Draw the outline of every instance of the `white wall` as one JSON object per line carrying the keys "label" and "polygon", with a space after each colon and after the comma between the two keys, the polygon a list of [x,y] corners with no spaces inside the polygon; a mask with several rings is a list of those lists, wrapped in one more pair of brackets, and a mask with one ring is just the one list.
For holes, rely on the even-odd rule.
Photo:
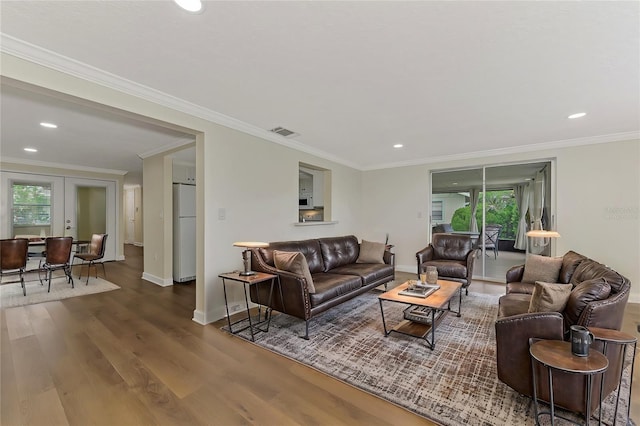
{"label": "white wall", "polygon": [[[348,234],[358,234],[364,219],[361,207],[361,175],[359,171],[288,148],[149,101],[12,56],[3,52],[1,72],[3,76],[104,105],[137,114],[158,125],[163,125],[196,135],[197,193],[197,267],[195,320],[204,324],[221,318],[225,310],[219,273],[242,268],[241,249],[232,246],[234,241],[249,240],[273,241]],[[171,278],[170,268],[166,267],[172,249],[165,222],[170,220],[169,211],[162,208],[168,204],[163,182],[169,177],[168,191],[171,190],[171,167],[151,165],[151,171],[157,166],[163,169],[148,172],[145,158],[144,197],[144,227],[145,271],[162,283]],[[300,162],[331,170],[331,207],[331,219],[338,222],[330,225],[298,226],[298,167]],[[244,300],[239,287],[230,293],[232,301]],[[218,220],[220,208],[225,210],[225,220]],[[151,263],[147,264],[148,253],[156,254]],[[124,240],[124,221],[121,221],[121,232]]]}
{"label": "white wall", "polygon": [[640,303],[640,141],[633,140],[601,144],[553,149],[536,152],[454,161],[436,164],[404,167],[364,172],[363,187],[363,208],[370,213],[366,218],[364,229],[378,230],[384,228],[391,233],[391,242],[394,243],[399,269],[412,272],[416,270],[415,253],[427,244],[427,217],[423,214],[427,206],[430,171],[462,167],[479,166],[523,161],[556,159],[555,184],[552,201],[557,217],[557,229],[562,237],[555,242],[555,254],[561,255],[569,250],[573,250],[606,264],[630,279],[632,283],[630,300]]}

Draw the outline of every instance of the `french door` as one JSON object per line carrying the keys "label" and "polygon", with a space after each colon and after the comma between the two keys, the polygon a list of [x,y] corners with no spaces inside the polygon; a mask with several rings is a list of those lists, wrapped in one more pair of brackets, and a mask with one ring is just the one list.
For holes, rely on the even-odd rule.
{"label": "french door", "polygon": [[116,256],[117,227],[116,226],[117,208],[116,185],[114,181],[106,181],[89,179],[65,178],[65,202],[64,235],[73,237],[78,240],[90,240],[92,234],[105,233],[109,235],[107,239],[104,260],[115,260]]}

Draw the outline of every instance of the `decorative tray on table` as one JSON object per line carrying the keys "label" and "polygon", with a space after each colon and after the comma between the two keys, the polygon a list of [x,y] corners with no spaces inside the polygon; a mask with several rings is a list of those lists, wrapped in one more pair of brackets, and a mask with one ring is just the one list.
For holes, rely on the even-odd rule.
{"label": "decorative tray on table", "polygon": [[440,288],[440,286],[436,284],[429,284],[418,282],[411,280],[409,287],[403,290],[398,292],[399,295],[415,297],[423,298],[427,297]]}

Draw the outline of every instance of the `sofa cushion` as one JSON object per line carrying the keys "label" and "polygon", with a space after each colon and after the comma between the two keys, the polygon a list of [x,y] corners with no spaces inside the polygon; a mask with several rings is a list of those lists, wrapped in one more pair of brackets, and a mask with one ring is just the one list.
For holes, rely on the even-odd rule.
{"label": "sofa cushion", "polygon": [[438,271],[438,276],[441,277],[457,278],[466,279],[467,275],[467,265],[466,260],[455,261],[451,260],[433,260],[425,262],[421,265],[421,270],[426,270],[426,266],[435,266]]}
{"label": "sofa cushion", "polygon": [[553,283],[557,282],[558,277],[562,264],[563,259],[538,255],[529,254],[526,259],[522,282],[529,282],[533,283],[537,281],[549,282]]}
{"label": "sofa cushion", "polygon": [[584,308],[591,302],[601,300],[608,298],[611,292],[611,287],[604,278],[595,278],[597,279],[587,280],[580,283],[574,288],[569,297],[564,312],[565,319],[567,323],[567,326],[577,324]]}
{"label": "sofa cushion", "polygon": [[500,297],[499,302],[498,318],[500,318],[527,313],[529,308],[530,303],[531,295],[527,294],[522,294],[515,293],[509,294]]}
{"label": "sofa cushion", "polygon": [[308,292],[311,293],[316,293],[313,280],[305,257],[301,252],[287,252],[275,250],[273,252],[275,265],[277,269],[288,271],[302,276],[306,279]]}
{"label": "sofa cushion", "polygon": [[365,286],[376,282],[387,277],[393,277],[394,273],[393,266],[386,264],[358,264],[344,265],[333,269],[328,273],[332,273],[346,275],[355,275],[362,278],[362,285]]}
{"label": "sofa cushion", "polygon": [[370,242],[363,239],[360,245],[359,254],[358,258],[355,263],[384,263],[383,257],[386,246],[384,243]]}
{"label": "sofa cushion", "polygon": [[314,282],[316,290],[315,294],[310,294],[310,302],[312,307],[320,306],[319,305],[344,295],[351,293],[356,290],[362,287],[362,281],[359,276],[351,275],[343,275],[328,273],[319,273],[314,275]]}
{"label": "sofa cushion", "polygon": [[275,250],[291,252],[301,252],[305,257],[311,274],[324,271],[324,265],[319,242],[318,240],[313,239],[311,240],[275,242],[270,242],[268,248],[259,249],[259,251],[266,263],[274,267],[275,265],[273,258],[273,251]]}
{"label": "sofa cushion", "polygon": [[610,286],[613,293],[618,293],[623,286],[626,280],[622,275],[602,264],[592,259],[586,259],[578,265],[571,279],[571,283],[575,286],[583,281],[590,280],[597,278],[604,278]]}
{"label": "sofa cushion", "polygon": [[324,266],[324,272],[330,271],[332,269],[339,266],[356,263],[359,252],[359,244],[357,239],[354,235],[340,237],[322,238],[318,240],[320,245]]}
{"label": "sofa cushion", "polygon": [[570,283],[573,275],[575,271],[578,266],[583,260],[587,259],[586,257],[573,251],[568,251],[562,258],[562,266],[559,273],[558,282],[561,283]]}
{"label": "sofa cushion", "polygon": [[538,312],[562,312],[566,305],[573,287],[571,284],[549,283],[540,281],[536,281],[534,287],[533,294],[532,294],[528,311],[529,313]]}

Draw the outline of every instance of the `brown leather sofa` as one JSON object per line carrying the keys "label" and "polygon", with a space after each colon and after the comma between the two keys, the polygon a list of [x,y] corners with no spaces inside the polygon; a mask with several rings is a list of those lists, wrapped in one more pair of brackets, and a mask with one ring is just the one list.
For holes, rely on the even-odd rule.
{"label": "brown leather sofa", "polygon": [[471,238],[466,235],[442,234],[434,234],[432,237],[432,243],[416,253],[417,263],[417,271],[418,275],[425,270],[427,266],[436,266],[439,279],[461,282],[467,294],[472,278],[474,262],[476,254]]}
{"label": "brown leather sofa", "polygon": [[[568,330],[571,325],[579,325],[620,330],[630,289],[630,281],[610,268],[573,251],[569,251],[563,257],[558,282],[573,285],[572,294],[563,312],[549,312],[527,313],[535,284],[522,281],[525,265],[513,267],[506,274],[506,294],[500,298],[498,318],[495,324],[497,351],[497,369],[499,379],[519,393],[529,396],[533,396],[531,360],[529,352],[530,339],[568,340]],[[584,376],[553,371],[554,404],[571,411],[584,414],[585,409]],[[609,368],[605,375],[603,397],[615,390],[620,376],[619,362],[621,354],[621,345],[608,345],[607,353]],[[548,379],[545,371],[537,364],[538,399],[549,402]],[[600,391],[600,375],[593,382],[591,412],[597,407]],[[597,294],[606,286],[611,288],[609,296],[598,300]],[[602,351],[601,342],[595,342],[590,350]]]}
{"label": "brown leather sofa", "polygon": [[[361,248],[356,236],[345,236],[304,240],[298,241],[270,242],[268,248],[252,249],[252,269],[268,273],[279,275],[281,290],[275,287],[270,308],[275,310],[304,320],[306,324],[305,339],[309,334],[309,320],[324,311],[378,286],[395,279],[394,254],[387,250],[383,254],[384,263],[356,263]],[[310,293],[304,276],[275,268],[273,250],[293,252],[302,252],[308,264],[315,289],[315,293]],[[262,283],[251,287],[251,298],[253,302],[268,300],[270,283]],[[260,291],[259,300],[255,291]]]}

